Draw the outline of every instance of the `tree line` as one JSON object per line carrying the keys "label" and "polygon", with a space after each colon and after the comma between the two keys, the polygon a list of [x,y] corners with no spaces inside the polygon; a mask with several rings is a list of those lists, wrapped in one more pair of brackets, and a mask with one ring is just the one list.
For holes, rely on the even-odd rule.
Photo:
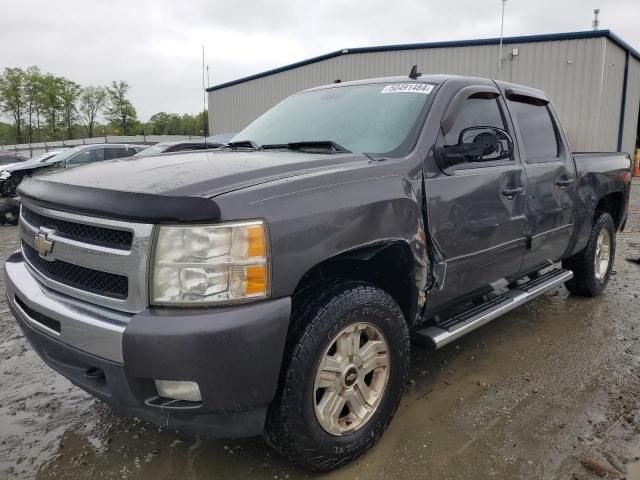
{"label": "tree line", "polygon": [[67,78],[49,73],[43,73],[38,66],[25,68],[6,68],[0,77],[0,111],[9,122],[0,122],[0,144],[32,143],[98,136],[147,134],[164,135],[203,135],[206,129],[206,111],[195,115],[181,115],[162,112],[153,115],[145,124],[138,119],[136,110],[128,97],[130,86],[126,81],[114,81],[104,86],[83,86]]}

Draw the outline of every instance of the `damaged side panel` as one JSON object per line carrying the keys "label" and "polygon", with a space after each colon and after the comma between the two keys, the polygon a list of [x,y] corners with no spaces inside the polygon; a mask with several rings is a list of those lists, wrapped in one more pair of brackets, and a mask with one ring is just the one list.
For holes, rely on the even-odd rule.
{"label": "damaged side panel", "polygon": [[425,292],[429,280],[425,230],[422,217],[421,184],[419,177],[413,184],[397,167],[406,167],[406,163],[387,164],[380,162],[366,170],[377,176],[363,176],[363,172],[341,172],[329,183],[318,186],[317,179],[300,178],[285,180],[244,190],[236,196],[233,192],[215,199],[225,215],[231,218],[268,218],[273,262],[272,269],[273,297],[291,295],[306,272],[323,262],[339,256],[344,259],[357,257],[363,261],[380,254],[385,245],[402,244],[409,247],[413,261],[410,273],[415,290],[412,295],[417,304],[410,310],[420,314],[425,303]]}

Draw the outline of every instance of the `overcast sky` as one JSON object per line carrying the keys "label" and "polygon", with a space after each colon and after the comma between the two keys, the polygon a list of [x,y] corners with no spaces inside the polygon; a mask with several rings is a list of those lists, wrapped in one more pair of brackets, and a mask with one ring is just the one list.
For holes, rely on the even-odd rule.
{"label": "overcast sky", "polygon": [[[210,81],[213,85],[314,56],[345,48],[402,43],[497,37],[500,30],[500,0],[353,0],[349,1],[325,0],[252,0],[153,0],[0,0],[0,69],[7,67],[38,65],[43,71],[65,76],[84,85],[103,85],[112,80],[126,80],[131,86],[131,98],[142,121],[157,112],[192,113],[202,109],[201,45],[205,45],[205,61],[210,67]],[[640,0],[508,0],[506,5],[505,36],[590,30],[594,8],[601,8],[601,28],[612,30],[640,51]]]}

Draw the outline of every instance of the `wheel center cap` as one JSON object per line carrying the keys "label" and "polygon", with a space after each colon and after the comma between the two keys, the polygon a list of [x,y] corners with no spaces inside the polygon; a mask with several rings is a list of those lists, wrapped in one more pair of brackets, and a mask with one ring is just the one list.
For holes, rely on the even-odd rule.
{"label": "wheel center cap", "polygon": [[356,368],[354,367],[350,367],[346,372],[344,378],[344,382],[347,387],[350,387],[354,385],[357,379],[358,373]]}

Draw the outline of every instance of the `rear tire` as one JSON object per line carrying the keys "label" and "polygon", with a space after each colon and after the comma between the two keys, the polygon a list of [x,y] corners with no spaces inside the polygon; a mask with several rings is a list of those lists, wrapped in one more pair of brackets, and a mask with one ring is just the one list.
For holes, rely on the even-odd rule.
{"label": "rear tire", "polygon": [[577,254],[563,261],[563,267],[573,271],[574,277],[565,284],[567,288],[571,293],[582,296],[592,297],[600,295],[606,287],[609,281],[615,257],[616,243],[616,227],[612,217],[608,212],[601,212],[595,219],[586,248]]}
{"label": "rear tire", "polygon": [[329,471],[344,465],[366,452],[379,438],[386,429],[398,407],[408,374],[410,345],[408,329],[401,309],[392,297],[382,290],[367,284],[342,282],[316,292],[315,298],[310,295],[294,309],[279,390],[270,408],[265,427],[265,437],[268,443],[294,463],[315,471]]}

